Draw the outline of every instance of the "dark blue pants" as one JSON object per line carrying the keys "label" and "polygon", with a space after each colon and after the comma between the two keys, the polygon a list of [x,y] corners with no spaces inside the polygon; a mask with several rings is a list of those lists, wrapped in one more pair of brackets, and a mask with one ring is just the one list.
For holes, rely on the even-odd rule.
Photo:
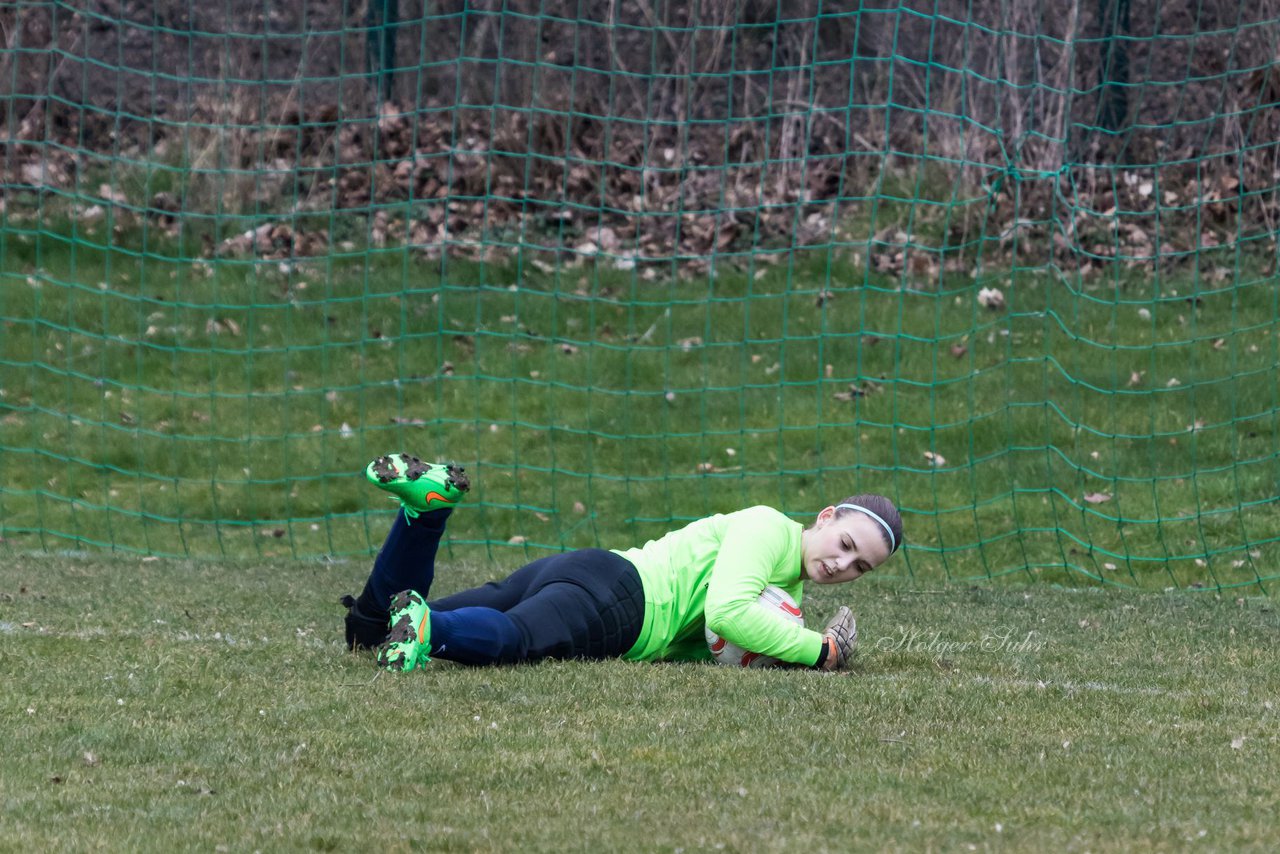
{"label": "dark blue pants", "polygon": [[[644,596],[639,574],[630,561],[604,549],[585,549],[543,557],[521,568],[504,579],[429,602],[432,655],[466,664],[510,663],[546,659],[597,659],[621,656],[635,644],[644,621]],[[414,589],[427,598],[434,579],[435,557],[451,508],[422,514],[411,522],[400,512],[375,563],[366,590],[383,609],[400,590]]]}

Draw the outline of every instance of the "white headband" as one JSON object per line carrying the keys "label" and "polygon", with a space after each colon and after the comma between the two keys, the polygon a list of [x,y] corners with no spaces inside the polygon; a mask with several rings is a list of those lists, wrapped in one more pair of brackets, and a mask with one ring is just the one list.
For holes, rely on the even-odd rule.
{"label": "white headband", "polygon": [[886,521],[873,511],[863,506],[851,504],[841,504],[836,506],[836,510],[843,509],[849,509],[858,511],[869,516],[881,525],[888,535],[891,546],[890,553],[896,552],[896,539],[892,529]]}

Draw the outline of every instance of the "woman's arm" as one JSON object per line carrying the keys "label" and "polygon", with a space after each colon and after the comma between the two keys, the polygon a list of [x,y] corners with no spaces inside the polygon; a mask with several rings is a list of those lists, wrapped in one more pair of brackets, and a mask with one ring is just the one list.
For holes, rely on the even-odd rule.
{"label": "woman's arm", "polygon": [[791,562],[799,569],[797,534],[792,523],[776,511],[766,507],[756,507],[730,515],[709,580],[704,614],[707,627],[727,640],[751,651],[812,667],[818,660],[824,644],[823,635],[774,616],[757,606],[758,597],[781,567],[789,571]]}

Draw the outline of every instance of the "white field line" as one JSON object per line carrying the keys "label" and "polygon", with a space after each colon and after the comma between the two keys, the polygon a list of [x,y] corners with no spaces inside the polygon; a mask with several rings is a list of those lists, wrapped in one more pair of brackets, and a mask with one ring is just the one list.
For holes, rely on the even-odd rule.
{"label": "white field line", "polygon": [[[1095,681],[1077,682],[1010,678],[983,676],[975,676],[968,680],[971,684],[1025,690],[1051,690],[1069,693],[1076,693],[1086,691],[1112,694],[1122,696],[1143,696],[1173,698],[1187,698],[1193,696],[1192,692],[1172,690],[1155,687],[1138,687],[1122,686]],[[891,682],[916,681],[919,675],[891,674],[871,674],[862,678]]]}
{"label": "white field line", "polygon": [[1000,687],[1055,689],[1067,692],[1090,691],[1123,695],[1186,698],[1193,696],[1191,692],[1164,689],[1157,687],[1139,687],[1115,685],[1097,681],[1075,682],[1060,682],[978,676],[972,680],[979,684],[990,684]]}

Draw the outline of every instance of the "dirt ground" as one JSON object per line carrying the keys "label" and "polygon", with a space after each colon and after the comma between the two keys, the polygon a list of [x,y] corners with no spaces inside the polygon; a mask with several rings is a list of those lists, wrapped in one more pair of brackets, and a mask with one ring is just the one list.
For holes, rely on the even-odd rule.
{"label": "dirt ground", "polygon": [[[1140,0],[1084,5],[947,0],[925,16],[889,0],[839,3],[799,0],[784,10],[766,0],[711,0],[646,4],[460,0],[314,0],[310,2],[94,0],[77,4],[32,2],[0,8],[0,88],[0,167],[6,196],[74,186],[93,197],[82,176],[96,164],[161,161],[230,188],[217,197],[190,190],[123,200],[117,187],[97,196],[169,222],[182,212],[282,215],[281,198],[296,210],[333,206],[375,218],[371,233],[405,233],[427,246],[465,235],[528,234],[529,219],[574,249],[641,258],[713,255],[839,241],[838,224],[886,193],[886,178],[949,208],[949,232],[916,256],[890,221],[865,237],[876,270],[934,279],[950,265],[963,273],[974,237],[1023,229],[1021,246],[1099,257],[1182,259],[1274,226],[1280,127],[1280,66],[1273,65],[1280,32],[1280,0],[1218,5],[1166,0],[1156,21]],[[295,222],[223,250],[281,254],[323,253],[328,245]],[[409,226],[372,208],[408,204]],[[1034,233],[1035,223],[1069,223],[1066,234]]]}

